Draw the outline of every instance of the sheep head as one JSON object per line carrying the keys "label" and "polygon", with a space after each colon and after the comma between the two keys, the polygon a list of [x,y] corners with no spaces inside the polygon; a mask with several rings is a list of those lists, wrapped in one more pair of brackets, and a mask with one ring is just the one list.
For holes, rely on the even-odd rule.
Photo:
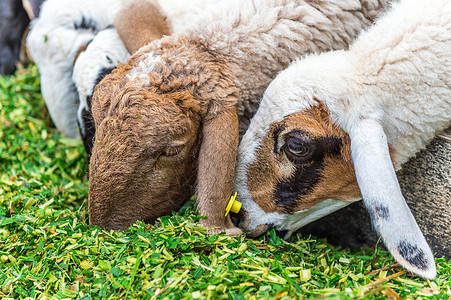
{"label": "sheep head", "polygon": [[[239,152],[241,160],[238,166],[236,185],[236,190],[240,192],[247,191],[242,195],[243,209],[240,227],[244,227],[250,236],[257,236],[274,226],[281,237],[289,237],[293,231],[356,200],[361,198],[355,175],[351,156],[349,136],[338,126],[333,123],[327,110],[320,104],[304,111],[288,115],[280,121],[271,123],[263,138],[252,154],[248,152],[248,144],[250,136],[244,136]],[[314,216],[308,216],[305,212],[314,210]],[[247,155],[252,155],[252,159],[248,162]],[[246,207],[252,203],[252,207]]]}
{"label": "sheep head", "polygon": [[154,79],[154,88],[136,87],[134,81],[127,82],[124,75],[129,66],[120,66],[107,76],[96,86],[93,96],[92,112],[95,121],[96,131],[90,166],[89,203],[90,223],[108,229],[125,230],[137,220],[152,222],[159,216],[166,215],[182,206],[194,192],[199,144],[200,118],[197,113],[200,107],[191,94],[185,91],[175,91],[162,94],[156,93],[157,88],[162,82]]}
{"label": "sheep head", "polygon": [[251,236],[258,236],[273,226],[282,238],[287,238],[296,230],[363,197],[374,226],[383,239],[385,244],[396,260],[408,270],[426,278],[434,278],[436,273],[434,258],[401,193],[393,165],[398,165],[396,149],[390,147],[381,122],[381,110],[376,109],[380,102],[368,100],[373,94],[366,95],[362,89],[355,86],[352,70],[353,60],[340,59],[335,52],[330,54],[312,57],[291,66],[279,75],[268,87],[258,110],[240,144],[235,185],[242,208],[235,222]]}

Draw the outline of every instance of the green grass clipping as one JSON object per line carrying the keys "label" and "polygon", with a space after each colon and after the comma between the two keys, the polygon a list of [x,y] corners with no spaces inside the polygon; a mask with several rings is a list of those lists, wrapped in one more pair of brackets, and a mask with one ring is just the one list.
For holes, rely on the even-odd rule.
{"label": "green grass clipping", "polygon": [[45,107],[40,91],[39,73],[34,65],[12,76],[0,78],[0,299],[301,299],[305,298],[348,299],[451,299],[451,264],[442,258],[436,259],[438,274],[436,280],[423,280],[405,272],[382,247],[359,249],[345,249],[331,246],[324,241],[311,236],[295,235],[288,241],[280,240],[273,230],[258,240],[220,235],[209,236],[201,225],[191,201],[181,211],[160,219],[155,226],[138,222],[122,233],[104,231],[97,227],[89,226],[87,213],[88,165],[83,147],[80,141],[63,138],[54,128]]}

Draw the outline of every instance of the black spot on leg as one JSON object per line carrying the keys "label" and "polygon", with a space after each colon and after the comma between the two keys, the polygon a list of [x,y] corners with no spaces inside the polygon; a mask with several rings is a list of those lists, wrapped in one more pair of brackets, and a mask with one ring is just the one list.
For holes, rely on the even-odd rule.
{"label": "black spot on leg", "polygon": [[368,208],[368,211],[371,217],[371,219],[376,219],[374,218],[388,220],[390,216],[390,213],[389,208],[383,205],[376,205],[376,206]]}
{"label": "black spot on leg", "polygon": [[398,250],[401,255],[406,261],[422,270],[426,270],[428,266],[428,261],[425,255],[421,249],[420,249],[415,245],[413,245],[406,241],[401,241],[398,246]]}

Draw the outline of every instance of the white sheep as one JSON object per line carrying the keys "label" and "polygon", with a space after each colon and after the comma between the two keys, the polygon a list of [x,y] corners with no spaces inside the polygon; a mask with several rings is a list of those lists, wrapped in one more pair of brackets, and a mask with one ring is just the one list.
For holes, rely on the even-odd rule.
{"label": "white sheep", "polygon": [[433,255],[402,196],[395,172],[404,162],[426,146],[434,136],[449,126],[451,118],[451,0],[436,0],[433,4],[420,0],[401,0],[394,8],[354,42],[349,50],[309,56],[293,64],[278,75],[265,92],[261,104],[240,145],[235,187],[243,206],[240,216],[240,226],[251,235],[258,235],[273,226],[283,237],[289,237],[296,229],[355,201],[363,198],[375,228],[382,237],[386,246],[396,260],[408,270],[426,278],[435,278],[436,270]]}
{"label": "white sheep", "polygon": [[89,201],[90,223],[109,229],[124,230],[137,220],[151,221],[180,207],[195,191],[197,183],[199,213],[209,217],[202,222],[214,232],[225,231],[231,235],[242,233],[224,215],[226,204],[232,191],[239,131],[245,129],[265,89],[278,72],[286,68],[291,61],[302,54],[346,48],[362,29],[371,24],[379,13],[384,11],[390,1],[354,1],[252,0],[248,1],[225,1],[216,8],[203,15],[186,33],[163,38],[140,49],[125,65],[118,68],[100,82],[93,94],[92,110],[96,128],[96,139],[91,158]]}
{"label": "white sheep", "polygon": [[67,136],[73,138],[78,138],[77,116],[78,98],[75,85],[72,80],[72,70],[77,55],[95,36],[101,30],[111,25],[117,12],[127,0],[100,0],[96,1],[84,0],[75,1],[67,0],[48,0],[43,3],[39,17],[31,22],[31,30],[27,39],[27,45],[34,61],[39,69],[41,80],[41,90],[51,117],[57,129]]}

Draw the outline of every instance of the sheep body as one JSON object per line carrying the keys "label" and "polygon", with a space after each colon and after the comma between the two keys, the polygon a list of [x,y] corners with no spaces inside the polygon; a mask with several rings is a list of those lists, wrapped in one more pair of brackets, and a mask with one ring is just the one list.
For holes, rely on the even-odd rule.
{"label": "sheep body", "polygon": [[[371,24],[379,14],[386,9],[391,1],[378,0],[364,1],[320,1],[313,3],[306,1],[278,0],[265,0],[257,3],[253,1],[248,4],[233,4],[226,1],[218,4],[214,11],[201,15],[199,19],[188,27],[187,35],[192,36],[208,47],[209,51],[223,57],[231,68],[238,70],[234,84],[240,92],[240,102],[233,101],[229,106],[236,105],[239,116],[246,114],[247,118],[240,118],[240,132],[244,133],[250,118],[257,109],[262,94],[276,73],[284,69],[301,54],[316,53],[330,50],[347,48],[350,42],[360,33],[361,29]],[[153,69],[154,63],[159,61],[161,57],[153,55],[151,50],[165,47],[154,44],[143,51],[149,52],[139,65],[130,71],[129,79],[135,79],[135,74],[146,74]],[[214,99],[209,98],[205,100],[213,110],[223,109],[223,100],[219,103]]]}
{"label": "sheep body", "polygon": [[178,34],[184,32],[186,28],[192,25],[193,21],[198,18],[212,7],[223,0],[191,0],[187,1],[171,0],[159,0],[158,2],[162,9],[167,15],[171,23],[173,32],[174,34]]}
{"label": "sheep body", "polygon": [[[93,112],[96,128],[96,141],[91,159],[90,182],[90,222],[111,229],[125,229],[136,220],[150,221],[177,208],[194,192],[195,178],[192,173],[197,170],[199,212],[210,217],[204,224],[229,234],[241,233],[228,219],[224,219],[223,209],[232,190],[236,150],[239,138],[238,126],[244,131],[268,83],[297,56],[308,53],[345,48],[362,29],[371,24],[378,14],[388,6],[389,1],[312,1],[266,0],[222,2],[215,10],[205,14],[183,34],[164,38],[141,48],[125,65],[106,77],[96,88],[93,98]],[[177,161],[177,168],[171,167],[173,161]]]}
{"label": "sheep body", "polygon": [[[307,57],[291,65],[270,84],[263,98],[261,105],[240,145],[239,163],[236,181],[236,187],[241,194],[244,210],[251,215],[241,221],[251,231],[271,222],[289,236],[294,230],[358,199],[362,194],[375,226],[384,239],[386,245],[398,261],[411,271],[427,278],[432,278],[436,275],[432,254],[409,210],[401,193],[392,164],[397,170],[409,158],[423,148],[438,133],[450,125],[451,113],[451,2],[444,0],[438,1],[431,5],[418,0],[403,0],[371,28],[360,36],[348,51],[337,51]],[[261,146],[268,139],[267,134],[279,124],[298,129],[295,135],[304,136],[302,125],[290,125],[291,120],[302,118],[313,111],[322,111],[321,130],[332,127],[331,132],[345,131],[349,137],[340,132],[335,139],[342,151],[323,154],[331,160],[313,175],[319,180],[301,192],[308,196],[321,184],[329,185],[312,205],[302,206],[302,200],[295,200],[303,210],[286,214],[262,208],[252,200],[250,189],[257,196],[255,181],[257,176],[266,176],[254,171],[249,172],[249,167],[259,169],[258,159],[267,160]],[[340,174],[340,178],[321,179],[321,172],[327,169],[333,171],[335,163],[338,167],[340,154],[350,176],[347,182],[343,181],[346,174]],[[341,189],[348,188],[346,196],[326,198],[333,184],[342,182]],[[346,155],[351,152],[356,177],[361,194],[353,187],[352,165]],[[320,134],[316,141],[332,139]],[[350,137],[349,152],[343,152]],[[292,133],[286,141],[292,143],[294,138]],[[259,200],[266,207],[271,207],[269,203]],[[287,165],[281,161],[278,166]]]}

